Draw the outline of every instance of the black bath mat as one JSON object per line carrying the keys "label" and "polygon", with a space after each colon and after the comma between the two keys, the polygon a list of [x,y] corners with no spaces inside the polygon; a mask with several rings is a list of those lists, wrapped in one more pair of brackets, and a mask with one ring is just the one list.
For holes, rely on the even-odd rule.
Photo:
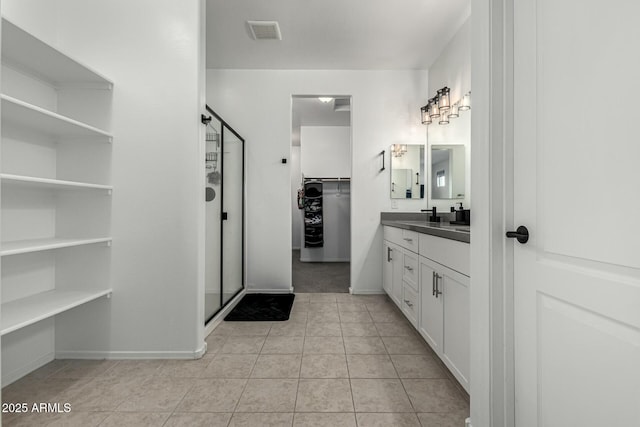
{"label": "black bath mat", "polygon": [[225,317],[225,321],[285,321],[289,319],[291,309],[295,296],[294,294],[246,294],[231,312]]}

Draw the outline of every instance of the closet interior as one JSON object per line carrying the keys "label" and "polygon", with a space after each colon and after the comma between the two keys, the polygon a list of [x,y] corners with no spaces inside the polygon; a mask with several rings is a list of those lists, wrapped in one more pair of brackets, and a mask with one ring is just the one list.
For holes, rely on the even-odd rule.
{"label": "closet interior", "polygon": [[2,184],[1,209],[1,284],[2,384],[6,385],[54,359],[63,350],[83,350],[83,343],[78,343],[79,327],[90,329],[96,324],[87,316],[108,314],[110,305],[106,297],[110,297],[111,195],[114,190],[111,184],[111,149],[114,138],[109,131],[111,117],[112,81],[3,18],[2,23],[2,81],[1,108],[2,130],[1,146],[2,156],[0,179]]}

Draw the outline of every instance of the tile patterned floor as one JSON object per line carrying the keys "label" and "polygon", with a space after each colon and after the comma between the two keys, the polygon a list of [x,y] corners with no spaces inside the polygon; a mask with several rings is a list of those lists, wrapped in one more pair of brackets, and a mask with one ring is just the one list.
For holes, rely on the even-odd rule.
{"label": "tile patterned floor", "polygon": [[324,293],[328,292],[343,293],[348,293],[350,284],[350,262],[300,262],[300,250],[292,250],[292,285],[296,293]]}
{"label": "tile patterned floor", "polygon": [[469,412],[468,397],[389,299],[383,296],[354,296],[347,294],[297,294],[289,322],[224,322],[207,338],[208,352],[202,359],[193,361],[159,360],[88,361],[74,360],[56,360],[2,390],[3,402],[69,402],[73,412],[66,414],[3,414],[3,426],[194,426],[257,427],[266,426],[396,427],[412,426],[435,427],[462,427]]}

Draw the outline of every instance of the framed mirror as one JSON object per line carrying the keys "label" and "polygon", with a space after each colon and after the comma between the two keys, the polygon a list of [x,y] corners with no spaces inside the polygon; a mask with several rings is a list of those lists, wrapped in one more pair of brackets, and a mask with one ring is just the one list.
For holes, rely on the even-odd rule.
{"label": "framed mirror", "polygon": [[423,199],[425,190],[425,167],[424,163],[425,155],[425,144],[395,144],[391,146],[391,188],[390,197],[393,199]]}
{"label": "framed mirror", "polygon": [[431,199],[464,199],[465,195],[465,145],[431,145]]}

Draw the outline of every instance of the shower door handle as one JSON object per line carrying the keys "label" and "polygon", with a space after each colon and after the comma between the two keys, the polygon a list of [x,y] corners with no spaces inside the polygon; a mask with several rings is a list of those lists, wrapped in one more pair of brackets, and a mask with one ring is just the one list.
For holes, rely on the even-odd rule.
{"label": "shower door handle", "polygon": [[228,220],[228,213],[226,212],[222,212],[222,220]]}

